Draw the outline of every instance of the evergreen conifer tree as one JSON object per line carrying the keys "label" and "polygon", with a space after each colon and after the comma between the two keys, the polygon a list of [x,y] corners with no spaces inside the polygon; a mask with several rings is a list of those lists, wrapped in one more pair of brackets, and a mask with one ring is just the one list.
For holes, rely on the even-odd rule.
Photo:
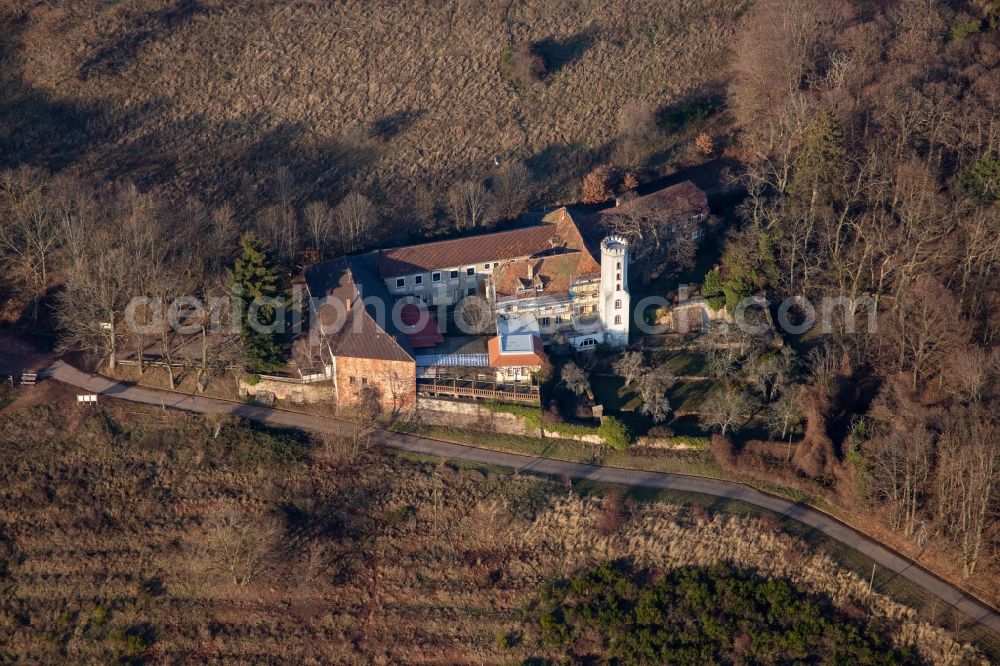
{"label": "evergreen conifer tree", "polygon": [[[283,289],[280,277],[275,268],[265,242],[255,234],[249,233],[240,238],[241,252],[235,263],[232,279],[234,292],[238,297],[242,306],[241,329],[240,334],[248,369],[255,372],[273,372],[283,364],[280,333],[264,330],[260,327],[269,327],[280,313],[269,300],[274,299],[280,302]],[[261,326],[253,326],[254,317]]]}

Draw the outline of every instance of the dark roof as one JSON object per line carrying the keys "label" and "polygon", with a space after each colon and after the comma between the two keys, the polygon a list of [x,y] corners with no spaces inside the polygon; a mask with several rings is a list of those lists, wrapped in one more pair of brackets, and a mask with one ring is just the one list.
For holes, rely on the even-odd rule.
{"label": "dark roof", "polygon": [[340,301],[346,314],[344,324],[331,334],[330,343],[333,355],[386,360],[413,361],[413,353],[405,335],[394,326],[391,315],[393,300],[382,282],[374,271],[375,256],[371,254],[338,258],[312,265],[306,269],[305,275],[310,297],[319,300],[319,311],[314,314],[320,321],[329,325],[336,322],[338,308],[331,301]]}
{"label": "dark roof", "polygon": [[567,210],[563,208],[545,216],[543,225],[409,246],[380,251],[378,269],[383,279],[420,272],[530,256],[556,248],[583,249],[583,240]]}
{"label": "dark roof", "polygon": [[602,210],[599,214],[603,216],[614,215],[624,215],[649,211],[658,216],[662,216],[666,218],[684,219],[697,215],[708,215],[709,209],[706,194],[691,181],[684,181],[679,183],[643,196],[634,197],[618,206]]}

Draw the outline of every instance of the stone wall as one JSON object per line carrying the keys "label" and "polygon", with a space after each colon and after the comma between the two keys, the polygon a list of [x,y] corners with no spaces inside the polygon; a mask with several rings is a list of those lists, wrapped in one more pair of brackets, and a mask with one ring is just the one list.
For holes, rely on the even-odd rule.
{"label": "stone wall", "polygon": [[541,429],[528,424],[523,417],[513,414],[491,410],[479,403],[465,402],[419,396],[417,402],[417,408],[414,418],[425,424],[449,426],[468,430],[472,430],[577,441],[592,444],[605,444],[605,440],[597,434],[577,435],[570,435],[551,430]]}
{"label": "stone wall", "polygon": [[256,383],[252,384],[243,379],[239,380],[239,393],[241,397],[252,396],[263,398],[272,398],[294,404],[308,404],[334,401],[334,388],[329,381],[307,384],[263,378]]}
{"label": "stone wall", "polygon": [[538,429],[527,425],[524,418],[513,414],[493,411],[478,403],[419,396],[414,418],[422,423],[455,427],[464,429],[499,432],[508,434],[532,436],[536,437],[541,435]]}
{"label": "stone wall", "polygon": [[718,310],[712,310],[705,299],[701,297],[695,297],[673,306],[666,315],[657,322],[669,327],[670,332],[683,333],[706,332],[710,323],[716,321],[725,321],[732,324],[732,319],[725,307]]}

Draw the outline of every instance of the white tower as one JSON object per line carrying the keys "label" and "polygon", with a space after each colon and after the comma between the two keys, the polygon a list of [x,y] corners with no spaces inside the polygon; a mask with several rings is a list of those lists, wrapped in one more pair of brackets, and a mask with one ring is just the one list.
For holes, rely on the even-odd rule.
{"label": "white tower", "polygon": [[598,307],[601,320],[605,328],[605,343],[614,348],[628,345],[630,317],[628,283],[628,266],[629,260],[628,243],[622,236],[612,235],[605,238],[601,243],[601,281]]}

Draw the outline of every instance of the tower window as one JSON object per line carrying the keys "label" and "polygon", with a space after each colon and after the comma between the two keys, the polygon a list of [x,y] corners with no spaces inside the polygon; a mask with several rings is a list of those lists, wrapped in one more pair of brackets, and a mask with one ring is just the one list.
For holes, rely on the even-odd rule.
{"label": "tower window", "polygon": [[622,268],[622,264],[621,261],[617,261],[619,262],[616,262],[616,269],[619,270]]}
{"label": "tower window", "polygon": [[621,299],[616,299],[615,302],[614,308],[617,309],[621,309],[622,305],[622,303]]}
{"label": "tower window", "polygon": [[621,279],[621,273],[617,273],[616,276],[616,280],[620,281]]}
{"label": "tower window", "polygon": [[620,325],[622,322],[622,316],[620,315],[616,315],[614,321],[615,325]]}

